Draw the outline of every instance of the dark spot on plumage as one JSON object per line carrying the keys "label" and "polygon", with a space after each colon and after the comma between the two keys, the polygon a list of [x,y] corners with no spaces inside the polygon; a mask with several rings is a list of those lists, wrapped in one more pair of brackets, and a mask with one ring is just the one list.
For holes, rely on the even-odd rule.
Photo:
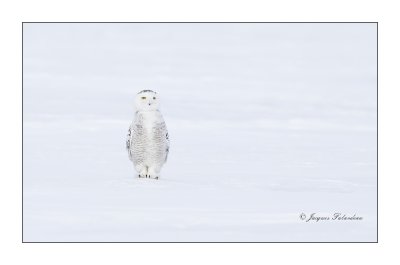
{"label": "dark spot on plumage", "polygon": [[147,92],[151,92],[157,94],[155,91],[149,90],[143,90],[137,93],[139,94]]}

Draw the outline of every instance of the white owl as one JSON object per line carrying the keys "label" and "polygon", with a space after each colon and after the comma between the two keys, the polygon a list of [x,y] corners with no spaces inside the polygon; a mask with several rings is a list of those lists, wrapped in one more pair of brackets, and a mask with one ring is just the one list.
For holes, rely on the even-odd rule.
{"label": "white owl", "polygon": [[128,131],[126,146],[130,159],[133,163],[136,170],[139,174],[139,178],[151,178],[158,179],[160,175],[160,171],[164,163],[166,162],[169,151],[169,138],[167,129],[162,115],[159,109],[159,99],[157,93],[151,90],[143,90],[136,95],[135,102],[135,117]]}

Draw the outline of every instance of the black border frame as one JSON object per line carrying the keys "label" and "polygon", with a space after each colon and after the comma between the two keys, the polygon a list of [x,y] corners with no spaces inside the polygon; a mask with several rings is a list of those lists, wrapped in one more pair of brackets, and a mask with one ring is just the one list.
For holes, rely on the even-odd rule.
{"label": "black border frame", "polygon": [[[379,46],[378,22],[78,22],[22,22],[22,26],[21,30],[22,34],[21,52],[22,62],[21,69],[22,91],[22,132],[21,136],[22,140],[22,152],[21,156],[22,160],[22,205],[21,209],[22,213],[22,234],[21,243],[379,243],[379,197],[378,195],[379,191],[378,187],[379,183],[379,179],[378,175],[379,169],[378,157],[379,153],[378,136],[379,129],[378,124],[379,117],[378,106],[378,85],[379,73],[378,69],[379,65]],[[132,23],[147,24],[159,24],[164,23],[168,24],[181,23],[191,24],[196,23],[207,23],[211,24],[224,23],[243,23],[264,24],[268,23],[279,24],[284,24],[288,23],[295,24],[299,23],[302,24],[333,24],[337,23],[340,24],[350,24],[355,23],[362,24],[367,23],[372,24],[376,24],[376,101],[376,114],[377,112],[376,123],[377,128],[376,136],[377,152],[376,157],[377,161],[376,184],[376,200],[377,204],[376,209],[376,241],[337,241],[332,242],[326,241],[276,241],[255,242],[245,241],[219,241],[221,242],[213,241],[208,242],[204,241],[185,241],[181,242],[177,241],[156,241],[152,242],[144,241],[145,242],[137,241],[127,242],[97,241],[94,242],[86,241],[68,242],[56,241],[43,242],[39,241],[24,241],[23,234],[24,227],[23,222],[24,218],[23,213],[24,194],[23,185],[23,130],[23,116],[24,112],[23,107],[23,89],[24,65],[23,28],[24,24],[55,24],[64,23],[62,24],[70,23],[85,24],[89,23],[94,24],[111,24],[115,23],[128,24]]]}

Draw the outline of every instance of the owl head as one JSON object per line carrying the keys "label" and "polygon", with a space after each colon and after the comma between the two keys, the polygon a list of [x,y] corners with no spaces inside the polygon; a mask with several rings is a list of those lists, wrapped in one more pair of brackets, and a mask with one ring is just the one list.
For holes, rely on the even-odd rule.
{"label": "owl head", "polygon": [[151,90],[141,90],[136,96],[135,101],[135,105],[136,111],[153,111],[158,110],[159,106],[159,101],[157,93]]}

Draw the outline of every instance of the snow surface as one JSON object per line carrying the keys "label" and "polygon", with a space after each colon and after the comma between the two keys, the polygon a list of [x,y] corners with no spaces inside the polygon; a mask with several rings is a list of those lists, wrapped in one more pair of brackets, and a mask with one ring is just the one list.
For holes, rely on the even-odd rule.
{"label": "snow surface", "polygon": [[[23,213],[24,241],[294,241],[376,241],[376,157],[376,24],[24,24],[24,96]],[[171,143],[169,159],[162,171],[160,180],[138,179],[125,149],[125,137],[133,115],[134,94],[143,89],[153,89],[159,92],[162,102],[161,109],[168,127]],[[336,212],[364,217],[362,221],[332,221],[306,222],[299,219],[300,213],[332,216]]]}

